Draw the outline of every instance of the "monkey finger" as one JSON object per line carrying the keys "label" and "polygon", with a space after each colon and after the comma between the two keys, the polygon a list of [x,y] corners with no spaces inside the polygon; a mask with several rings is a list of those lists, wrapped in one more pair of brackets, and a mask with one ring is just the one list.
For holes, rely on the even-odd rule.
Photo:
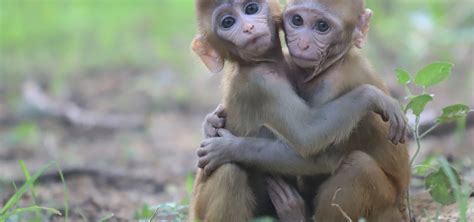
{"label": "monkey finger", "polygon": [[268,192],[270,199],[272,203],[276,209],[280,209],[283,202],[277,192],[271,188],[268,188]]}
{"label": "monkey finger", "polygon": [[397,128],[396,120],[393,117],[390,121],[390,126],[388,138],[390,141],[396,145],[394,142],[394,139],[393,139],[395,136]]}
{"label": "monkey finger", "polygon": [[231,132],[226,129],[222,128],[221,128],[217,130],[217,134],[221,137],[234,137],[234,136]]}
{"label": "monkey finger", "polygon": [[197,151],[197,155],[198,157],[202,157],[208,154],[208,153],[207,149],[199,148]]}
{"label": "monkey finger", "polygon": [[207,158],[199,158],[198,163],[198,167],[202,169],[204,169],[205,166],[209,163],[209,159]]}
{"label": "monkey finger", "polygon": [[207,122],[211,124],[214,128],[222,128],[224,125],[224,120],[223,118],[219,118],[217,115],[213,115],[207,119]]}
{"label": "monkey finger", "polygon": [[212,127],[214,126],[208,125],[206,126],[204,126],[204,133],[207,139],[208,138],[217,137],[217,132],[216,128]]}
{"label": "monkey finger", "polygon": [[386,123],[387,122],[390,120],[390,116],[387,111],[384,111],[383,114],[383,119]]}
{"label": "monkey finger", "polygon": [[293,187],[292,186],[291,192],[292,190],[293,197],[296,198],[297,201],[301,203],[304,202],[304,201],[302,197],[297,190]]}
{"label": "monkey finger", "polygon": [[221,104],[219,104],[214,113],[219,117],[226,117],[225,107]]}
{"label": "monkey finger", "polygon": [[403,130],[402,126],[403,127],[400,121],[400,118],[397,116],[395,116],[395,117],[397,124],[397,128],[394,139],[394,143],[396,146],[400,142],[402,134],[403,134]]}
{"label": "monkey finger", "polygon": [[387,122],[389,119],[387,112],[382,109],[376,109],[374,112],[378,114],[379,116],[380,114],[380,116],[384,122]]}
{"label": "monkey finger", "polygon": [[284,198],[283,200],[282,191],[279,186],[273,179],[269,178],[266,179],[267,183],[267,189],[274,205],[276,205],[279,203],[283,203],[285,202]]}
{"label": "monkey finger", "polygon": [[204,147],[210,144],[212,140],[212,138],[207,138],[209,139],[205,139],[201,142],[200,147]]}
{"label": "monkey finger", "polygon": [[279,177],[277,177],[276,180],[282,190],[284,195],[285,195],[286,199],[287,200],[291,199],[292,195],[291,187],[284,181]]}
{"label": "monkey finger", "polygon": [[217,168],[216,165],[211,162],[203,168],[204,172],[207,176],[210,176],[215,170]]}
{"label": "monkey finger", "polygon": [[403,131],[401,136],[400,143],[405,144],[407,136],[407,128],[405,124],[403,127]]}
{"label": "monkey finger", "polygon": [[383,112],[382,110],[380,114],[381,116],[381,117],[384,122],[388,122],[390,119],[387,111],[383,110]]}

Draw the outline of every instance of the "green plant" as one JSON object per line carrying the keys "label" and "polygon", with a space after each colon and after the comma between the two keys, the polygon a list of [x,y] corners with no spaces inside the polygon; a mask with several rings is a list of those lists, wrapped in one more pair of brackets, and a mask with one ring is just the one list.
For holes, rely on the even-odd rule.
{"label": "green plant", "polygon": [[[433,96],[427,92],[428,88],[438,84],[448,79],[451,74],[453,64],[445,62],[436,62],[428,65],[419,71],[412,77],[407,71],[397,68],[396,73],[399,83],[405,86],[409,101],[404,107],[405,113],[410,109],[415,116],[415,124],[412,130],[414,139],[417,145],[415,154],[410,161],[411,166],[415,169],[417,174],[429,172],[425,179],[425,187],[429,192],[433,200],[443,205],[448,205],[457,202],[459,206],[460,216],[460,221],[467,221],[467,203],[468,191],[467,186],[461,187],[462,181],[457,171],[442,157],[437,158],[438,166],[430,159],[422,165],[414,167],[413,164],[417,157],[421,148],[421,139],[437,127],[442,124],[460,119],[465,118],[470,111],[469,106],[462,104],[456,104],[445,107],[433,126],[424,132],[420,133],[419,130],[421,116],[427,104],[433,100]],[[421,93],[415,95],[409,86],[421,88]],[[410,218],[412,217],[410,202],[410,196],[408,192],[407,199],[409,208]]]}
{"label": "green plant", "polygon": [[[14,184],[15,189],[15,193],[10,197],[2,209],[0,209],[0,222],[7,221],[21,221],[21,215],[27,213],[33,212],[36,215],[29,221],[42,221],[42,217],[41,212],[42,211],[58,215],[62,215],[61,212],[56,209],[42,206],[38,206],[36,202],[36,194],[34,190],[34,184],[39,177],[48,169],[53,166],[56,166],[60,175],[64,187],[65,199],[64,205],[65,217],[65,221],[68,221],[68,210],[67,187],[62,172],[59,167],[57,163],[53,161],[43,166],[39,169],[31,176],[29,172],[24,161],[20,160],[19,164],[23,173],[25,177],[25,182],[18,190]],[[33,205],[26,207],[19,207],[18,204],[24,194],[29,191],[31,192]]]}
{"label": "green plant", "polygon": [[179,204],[175,203],[166,203],[153,206],[145,204],[137,211],[135,213],[134,218],[141,221],[152,222],[156,218],[160,218],[158,219],[162,220],[177,222],[184,221],[188,215],[186,214],[188,207],[188,205]]}

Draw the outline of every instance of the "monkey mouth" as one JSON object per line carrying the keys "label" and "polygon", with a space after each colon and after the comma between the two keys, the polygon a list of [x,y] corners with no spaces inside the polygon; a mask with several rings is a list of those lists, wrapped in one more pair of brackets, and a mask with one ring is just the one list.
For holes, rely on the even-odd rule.
{"label": "monkey mouth", "polygon": [[251,38],[244,44],[243,48],[247,48],[255,45],[259,43],[261,39],[262,39],[268,35],[264,33],[265,34],[262,34],[256,35]]}
{"label": "monkey mouth", "polygon": [[291,52],[290,51],[291,59],[292,59],[294,63],[300,67],[305,68],[310,68],[315,66],[315,64],[318,64],[318,59],[313,58],[309,56],[303,55],[299,55],[291,54]]}
{"label": "monkey mouth", "polygon": [[307,62],[313,62],[311,63],[317,62],[317,59],[312,58],[308,56],[298,55],[293,55],[292,53],[291,57],[295,60],[297,60]]}

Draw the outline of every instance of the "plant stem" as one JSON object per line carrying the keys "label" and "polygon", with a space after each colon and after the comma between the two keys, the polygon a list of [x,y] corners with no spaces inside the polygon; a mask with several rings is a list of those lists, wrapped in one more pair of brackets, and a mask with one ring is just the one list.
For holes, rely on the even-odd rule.
{"label": "plant stem", "polygon": [[417,156],[418,155],[421,148],[420,138],[419,133],[419,128],[420,116],[416,116],[415,126],[414,128],[413,135],[415,139],[417,146],[417,148],[415,153],[412,158],[410,162],[410,166],[412,166]]}
{"label": "plant stem", "polygon": [[408,96],[410,97],[414,96],[413,95],[411,91],[408,86],[409,85],[405,85],[405,90]]}
{"label": "plant stem", "polygon": [[419,139],[421,139],[429,133],[440,125],[440,123],[437,123],[434,125],[423,133],[423,134],[419,136]]}
{"label": "plant stem", "polygon": [[407,204],[408,211],[409,221],[412,221],[413,214],[412,211],[410,197],[410,188],[408,188],[406,192],[406,196]]}
{"label": "plant stem", "polygon": [[[419,114],[416,118],[415,124],[413,132],[414,136],[413,136],[415,139],[417,144],[417,148],[415,153],[410,161],[410,167],[412,167],[414,162],[414,161],[419,153],[419,152],[421,148],[419,133],[418,134],[420,118]],[[413,216],[412,215],[412,209],[410,199],[410,187],[409,189],[408,187],[406,196],[407,202],[408,212],[409,216],[409,220],[411,221]]]}

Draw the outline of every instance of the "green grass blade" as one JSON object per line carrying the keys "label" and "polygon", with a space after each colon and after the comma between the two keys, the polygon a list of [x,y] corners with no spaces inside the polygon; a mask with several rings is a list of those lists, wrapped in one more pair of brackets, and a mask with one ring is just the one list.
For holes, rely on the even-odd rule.
{"label": "green grass blade", "polygon": [[97,221],[99,222],[104,222],[114,217],[114,215],[115,214],[111,213],[109,214],[108,214],[102,218]]}
{"label": "green grass blade", "polygon": [[68,219],[69,213],[69,194],[66,182],[64,176],[60,167],[58,163],[56,161],[55,163],[56,167],[60,176],[61,181],[63,186],[64,198],[64,206],[65,218],[65,222],[67,222],[69,218]]}
{"label": "green grass blade", "polygon": [[31,207],[19,208],[18,208],[9,213],[6,214],[0,217],[0,221],[3,221],[7,219],[11,216],[13,215],[17,215],[28,212],[35,212],[39,210],[43,210],[57,215],[62,215],[61,212],[56,209],[52,208],[37,206],[29,206]]}
{"label": "green grass blade", "polygon": [[38,170],[34,173],[30,180],[25,181],[25,182],[12,197],[8,200],[4,206],[0,211],[0,216],[2,216],[6,214],[6,212],[16,205],[22,196],[34,183],[39,177],[41,175],[50,167],[51,167],[53,163],[49,163],[49,164],[43,166]]}
{"label": "green grass blade", "polygon": [[[23,160],[19,160],[19,164],[22,171],[24,175],[26,180],[30,180],[31,178],[31,176],[27,167],[24,161]],[[34,205],[37,205],[36,198],[34,183],[30,189],[30,190],[32,197],[32,201]],[[41,217],[40,210],[39,209],[35,211],[36,216],[39,220]]]}

